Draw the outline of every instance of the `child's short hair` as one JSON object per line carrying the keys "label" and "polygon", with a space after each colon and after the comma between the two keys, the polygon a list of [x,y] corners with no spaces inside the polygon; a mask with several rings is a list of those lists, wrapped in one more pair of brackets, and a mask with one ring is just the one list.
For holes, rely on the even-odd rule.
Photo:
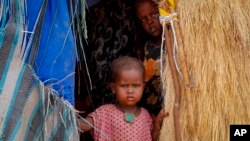
{"label": "child's short hair", "polygon": [[140,60],[136,58],[128,56],[121,56],[123,57],[119,57],[112,62],[111,67],[111,76],[112,82],[114,82],[118,73],[123,70],[130,70],[132,69],[141,71],[143,79],[144,82],[145,73],[145,69],[144,66]]}

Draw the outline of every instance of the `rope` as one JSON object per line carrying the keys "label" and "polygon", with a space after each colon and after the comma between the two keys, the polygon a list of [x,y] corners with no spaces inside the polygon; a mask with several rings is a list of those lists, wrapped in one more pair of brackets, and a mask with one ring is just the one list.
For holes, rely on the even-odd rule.
{"label": "rope", "polygon": [[160,63],[161,71],[161,77],[163,74],[163,50],[164,46],[163,46],[165,38],[164,39],[165,32],[164,28],[165,30],[166,21],[169,21],[171,26],[172,31],[173,31],[174,42],[173,51],[173,55],[175,56],[173,56],[176,68],[178,73],[181,77],[182,79],[183,77],[178,64],[177,62],[176,55],[176,51],[178,50],[178,46],[177,42],[176,33],[174,28],[173,17],[177,16],[177,13],[173,13],[168,16],[160,16],[160,21],[162,24],[163,31],[162,36],[161,51],[161,65]]}

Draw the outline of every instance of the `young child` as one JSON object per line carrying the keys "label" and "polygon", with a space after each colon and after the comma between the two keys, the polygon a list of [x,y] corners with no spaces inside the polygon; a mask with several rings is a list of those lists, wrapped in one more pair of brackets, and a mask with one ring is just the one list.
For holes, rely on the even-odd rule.
{"label": "young child", "polygon": [[[141,25],[148,35],[143,49],[144,51],[144,55],[143,59],[145,68],[145,80],[146,84],[145,91],[145,96],[143,97],[143,101],[144,101],[142,105],[153,115],[157,115],[158,113],[161,109],[162,101],[161,94],[162,88],[160,80],[160,62],[161,44],[162,26],[159,19],[159,12],[157,3],[151,0],[137,0],[135,4],[135,8],[136,14],[139,20]],[[142,35],[145,36],[145,34]]]}
{"label": "young child", "polygon": [[[85,118],[90,124],[86,123],[87,122],[79,119],[79,126],[81,130],[86,131],[92,131],[93,136],[94,140],[103,141],[109,140],[114,141],[122,141],[126,140],[133,141],[151,141],[153,135],[153,140],[157,140],[160,128],[159,128],[163,119],[163,118],[168,115],[164,114],[158,115],[154,121],[154,127],[153,122],[147,110],[143,108],[137,106],[137,104],[140,100],[142,96],[145,84],[144,83],[144,67],[140,60],[132,57],[124,56],[125,57],[120,57],[114,60],[111,65],[111,72],[112,82],[110,85],[112,91],[115,95],[117,100],[116,104],[108,104],[101,106],[91,113]],[[89,125],[92,124],[93,126]]]}

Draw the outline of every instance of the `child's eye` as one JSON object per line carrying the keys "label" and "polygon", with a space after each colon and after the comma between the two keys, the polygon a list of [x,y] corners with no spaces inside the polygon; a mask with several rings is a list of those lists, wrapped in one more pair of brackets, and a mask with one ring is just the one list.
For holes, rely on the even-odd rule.
{"label": "child's eye", "polygon": [[150,20],[151,19],[158,19],[159,17],[159,13],[154,13],[149,16],[145,17],[141,19],[141,23],[144,24],[148,23]]}
{"label": "child's eye", "polygon": [[154,18],[158,18],[159,16],[159,14],[155,13],[156,14],[152,14],[153,19]]}
{"label": "child's eye", "polygon": [[141,23],[145,24],[146,23],[148,22],[147,18],[143,18],[142,20],[141,18]]}
{"label": "child's eye", "polygon": [[134,84],[133,87],[136,88],[140,87],[140,85],[138,84]]}
{"label": "child's eye", "polygon": [[127,84],[126,84],[119,85],[123,88],[127,88],[129,86]]}

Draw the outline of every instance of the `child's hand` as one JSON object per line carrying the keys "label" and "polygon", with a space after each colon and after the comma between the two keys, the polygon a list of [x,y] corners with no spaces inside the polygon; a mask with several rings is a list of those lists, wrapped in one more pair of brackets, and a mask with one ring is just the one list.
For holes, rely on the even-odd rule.
{"label": "child's hand", "polygon": [[154,128],[156,128],[160,129],[161,127],[162,121],[163,121],[165,117],[169,116],[169,113],[164,111],[165,110],[161,110],[157,116],[155,116],[153,115],[152,117],[154,125]]}
{"label": "child's hand", "polygon": [[157,141],[158,139],[159,134],[161,127],[163,119],[169,115],[169,113],[162,110],[161,110],[159,114],[156,116],[153,115],[152,117],[153,121],[153,126],[152,137],[153,141]]}

